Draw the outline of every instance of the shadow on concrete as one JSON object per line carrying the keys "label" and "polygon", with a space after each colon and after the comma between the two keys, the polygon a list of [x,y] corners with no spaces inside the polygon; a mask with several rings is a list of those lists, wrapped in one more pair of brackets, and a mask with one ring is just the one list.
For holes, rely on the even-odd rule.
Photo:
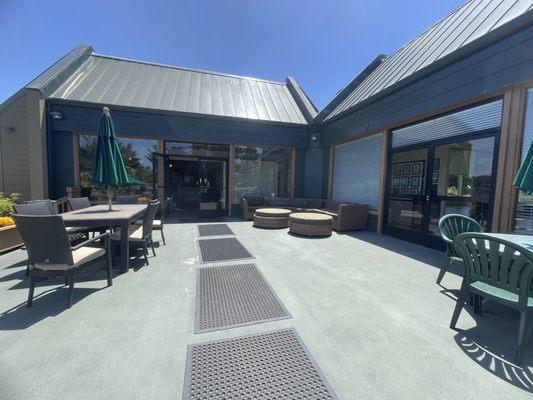
{"label": "shadow on concrete", "polygon": [[73,294],[72,309],[66,309],[67,295],[67,288],[63,286],[57,288],[53,288],[34,296],[32,308],[26,308],[26,301],[1,313],[0,314],[0,330],[20,330],[25,329],[37,323],[46,318],[56,316],[63,312],[69,312],[73,310],[77,302],[93,293],[103,289],[95,288],[75,288]]}
{"label": "shadow on concrete", "polygon": [[462,312],[469,312],[476,321],[476,326],[466,330],[456,329],[458,333],[453,337],[459,347],[471,360],[490,373],[502,380],[528,392],[533,393],[533,350],[531,338],[525,352],[521,366],[514,363],[515,358],[519,319],[519,315],[515,310],[494,302],[485,302],[482,315],[475,315],[470,308],[466,307]]}
{"label": "shadow on concrete", "polygon": [[[442,264],[445,260],[444,252],[442,252],[409,242],[398,239],[385,235],[380,235],[367,231],[350,231],[346,232],[336,233],[342,235],[349,236],[354,238],[385,249],[394,253],[411,258],[429,265],[440,270]],[[459,276],[463,276],[463,265],[455,263],[450,266],[448,272]],[[436,274],[435,279],[438,278]]]}

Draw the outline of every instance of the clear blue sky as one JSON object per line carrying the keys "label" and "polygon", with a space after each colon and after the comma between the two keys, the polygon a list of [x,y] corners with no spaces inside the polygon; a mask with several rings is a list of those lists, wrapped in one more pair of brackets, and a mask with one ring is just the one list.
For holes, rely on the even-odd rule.
{"label": "clear blue sky", "polygon": [[78,44],[90,44],[99,53],[182,66],[283,81],[287,75],[293,75],[320,109],[379,53],[390,54],[465,1],[463,0],[344,0],[340,1],[288,0],[183,1],[173,0],[106,0],[74,1],[0,0],[0,103]]}

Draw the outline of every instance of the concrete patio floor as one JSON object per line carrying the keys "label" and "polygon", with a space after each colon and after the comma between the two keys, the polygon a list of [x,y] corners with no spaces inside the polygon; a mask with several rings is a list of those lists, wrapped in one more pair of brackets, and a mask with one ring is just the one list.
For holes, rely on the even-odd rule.
{"label": "concrete patio floor", "polygon": [[181,399],[187,348],[188,344],[294,327],[311,352],[340,399],[531,399],[533,383],[533,341],[529,345],[524,361],[525,370],[506,361],[514,356],[518,319],[514,311],[487,302],[482,316],[475,319],[469,312],[463,311],[456,331],[448,329],[462,270],[446,274],[442,288],[434,283],[443,254],[385,236],[362,232],[323,239],[309,239],[291,236],[284,230],[261,230],[253,228],[250,222],[230,221],[229,225],[238,238],[255,257],[255,262],[292,315],[292,319],[194,335],[195,270],[198,265],[197,223],[165,225],[167,244],[156,249],[157,255],[145,268],[138,261],[128,274],[116,275],[113,287],[107,288],[103,272],[98,279],[88,276],[75,287],[73,308],[65,310],[66,289],[43,283],[37,289],[33,309],[26,309],[27,285],[24,273],[25,252],[17,251],[0,256],[0,400],[114,399]]}

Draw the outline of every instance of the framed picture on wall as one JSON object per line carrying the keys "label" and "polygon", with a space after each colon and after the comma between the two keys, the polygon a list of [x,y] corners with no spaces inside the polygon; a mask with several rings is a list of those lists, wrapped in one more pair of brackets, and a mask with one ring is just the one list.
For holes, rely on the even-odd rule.
{"label": "framed picture on wall", "polygon": [[410,186],[410,184],[411,178],[408,176],[403,176],[401,181],[401,185],[402,187],[406,187]]}
{"label": "framed picture on wall", "polygon": [[401,188],[400,190],[400,194],[405,195],[406,195],[410,194],[410,190],[407,188]]}
{"label": "framed picture on wall", "polygon": [[422,168],[422,163],[420,162],[416,162],[412,164],[412,175],[420,175]]}
{"label": "framed picture on wall", "polygon": [[413,195],[417,195],[419,191],[417,188],[411,188],[411,194]]}
{"label": "framed picture on wall", "polygon": [[400,175],[401,173],[401,166],[399,164],[395,164],[393,167],[393,175]]}
{"label": "framed picture on wall", "polygon": [[419,188],[420,184],[420,177],[418,176],[413,176],[411,179],[411,187]]}
{"label": "framed picture on wall", "polygon": [[392,186],[395,187],[399,187],[401,181],[399,177],[394,177],[392,182]]}
{"label": "framed picture on wall", "polygon": [[402,175],[409,175],[410,173],[410,165],[406,163],[403,166],[402,164],[402,169],[401,171]]}

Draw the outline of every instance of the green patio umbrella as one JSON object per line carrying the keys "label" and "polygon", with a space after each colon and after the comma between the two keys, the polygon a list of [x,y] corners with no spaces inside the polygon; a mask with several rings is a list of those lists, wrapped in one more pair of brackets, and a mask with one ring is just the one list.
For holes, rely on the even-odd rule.
{"label": "green patio umbrella", "polygon": [[112,198],[113,192],[112,188],[116,186],[122,186],[128,184],[129,180],[116,137],[113,122],[108,108],[104,106],[102,116],[100,122],[93,168],[92,182],[97,185],[103,185],[107,186],[107,191],[109,210],[111,210]]}
{"label": "green patio umbrella", "polygon": [[527,194],[533,193],[533,142],[529,148],[528,152],[525,158],[521,164],[518,172],[513,182],[514,186],[521,191]]}

